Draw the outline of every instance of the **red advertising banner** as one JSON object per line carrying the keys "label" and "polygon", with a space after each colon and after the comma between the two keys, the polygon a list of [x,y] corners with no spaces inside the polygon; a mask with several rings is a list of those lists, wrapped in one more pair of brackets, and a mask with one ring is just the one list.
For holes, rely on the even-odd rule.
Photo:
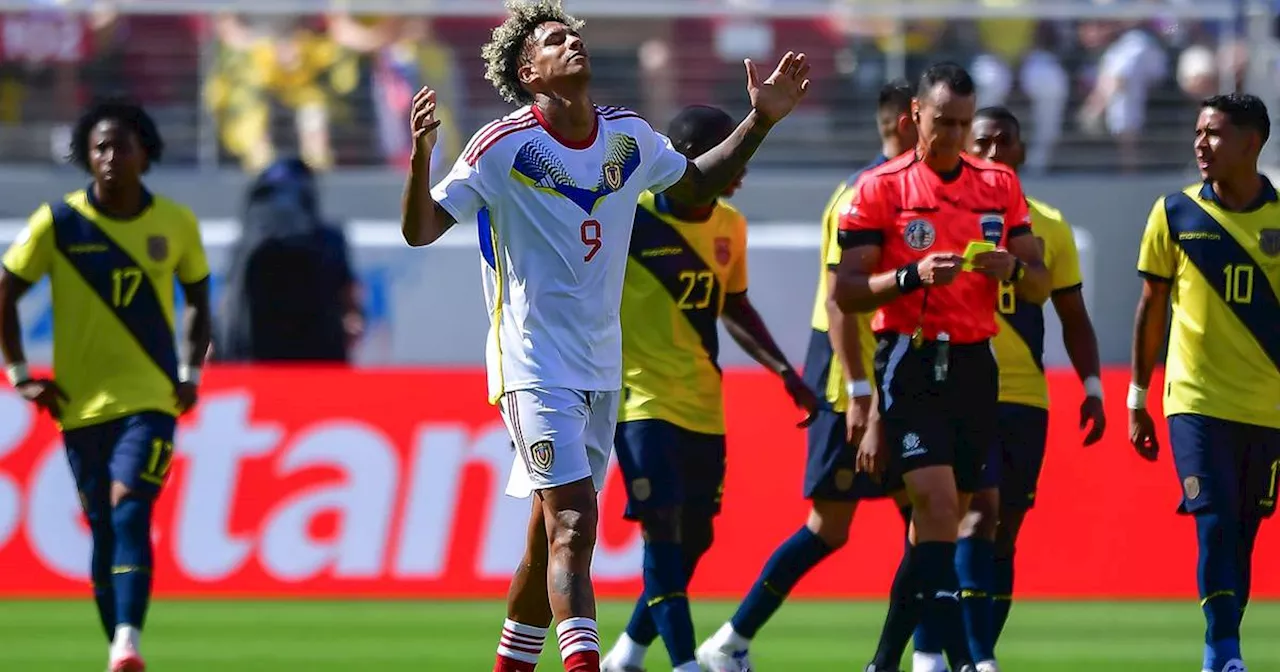
{"label": "red advertising banner", "polygon": [[[483,372],[472,370],[361,371],[302,368],[226,368],[207,371],[201,406],[181,423],[176,463],[156,514],[157,591],[168,596],[242,597],[501,597],[522,547],[529,503],[501,495],[512,456],[497,410],[485,403]],[[1141,461],[1127,445],[1123,402],[1128,372],[1116,370],[1105,375],[1111,425],[1104,443],[1083,449],[1077,423],[1080,386],[1069,371],[1050,373],[1055,405],[1049,450],[1037,506],[1028,519],[1018,557],[1019,589],[1029,597],[1183,597],[1195,594],[1195,549],[1192,523],[1174,513],[1180,490],[1167,450],[1156,465]],[[743,594],[773,549],[805,520],[807,506],[800,495],[805,443],[793,409],[775,378],[761,371],[727,372],[730,461],[723,513],[718,523],[716,545],[701,565],[692,589],[699,595],[732,597]],[[0,393],[0,567],[0,597],[86,594],[89,539],[57,432],[51,423],[7,390]],[[815,597],[881,597],[901,553],[901,524],[890,504],[872,501],[859,510],[849,545],[803,581],[796,595]],[[604,511],[594,573],[601,596],[632,596],[639,590],[641,539],[635,526],[620,519],[625,493],[616,467],[600,497]],[[1280,598],[1280,572],[1256,572],[1254,595]],[[1280,554],[1280,537],[1266,526],[1256,557]]]}

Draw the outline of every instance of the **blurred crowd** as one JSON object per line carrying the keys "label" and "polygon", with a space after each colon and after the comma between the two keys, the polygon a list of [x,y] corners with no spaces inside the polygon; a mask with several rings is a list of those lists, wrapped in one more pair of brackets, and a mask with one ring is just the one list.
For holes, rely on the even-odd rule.
{"label": "blurred crowd", "polygon": [[[1023,115],[1030,141],[1028,171],[1132,169],[1179,166],[1185,161],[1185,126],[1194,116],[1194,99],[1239,84],[1251,55],[1233,22],[1188,21],[1168,11],[1169,2],[1151,2],[1151,18],[1142,21],[1002,19],[891,21],[865,18],[856,7],[887,0],[842,0],[822,19],[687,18],[590,20],[587,28],[600,99],[635,108],[660,125],[685,103],[705,102],[740,111],[745,104],[741,59],[769,60],[786,45],[801,45],[813,56],[816,87],[788,131],[796,136],[767,149],[757,163],[787,166],[843,167],[866,159],[875,147],[870,111],[878,85],[889,76],[912,76],[930,61],[948,58],[970,66],[979,84],[980,104],[1008,104]],[[68,125],[82,103],[99,94],[126,94],[146,102],[171,141],[170,164],[235,165],[256,174],[279,156],[297,154],[319,172],[338,166],[403,166],[410,145],[404,120],[413,92],[426,81],[439,91],[442,140],[437,147],[436,165],[453,160],[469,133],[504,109],[483,78],[478,54],[494,19],[327,15],[302,16],[125,16],[102,10],[88,15],[41,11],[0,14],[0,155],[10,162],[50,162],[65,150]],[[1015,5],[1035,0],[972,0],[989,5]]]}

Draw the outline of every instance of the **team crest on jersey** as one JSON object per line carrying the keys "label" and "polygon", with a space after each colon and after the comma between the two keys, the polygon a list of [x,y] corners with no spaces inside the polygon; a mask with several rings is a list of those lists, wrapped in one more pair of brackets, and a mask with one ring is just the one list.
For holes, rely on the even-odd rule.
{"label": "team crest on jersey", "polygon": [[998,244],[1001,240],[1003,236],[1004,224],[1004,216],[997,214],[984,214],[980,216],[980,224],[984,240],[993,244]]}
{"label": "team crest on jersey", "polygon": [[851,489],[854,481],[855,474],[854,470],[845,468],[836,470],[834,477],[834,485],[838,491],[845,492]]}
{"label": "team crest on jersey", "polygon": [[928,221],[924,219],[916,219],[909,222],[904,231],[904,239],[907,245],[914,250],[921,251],[928,249],[934,244],[936,237],[936,233],[932,224]]}
{"label": "team crest on jersey", "polygon": [[727,265],[731,259],[731,239],[728,237],[717,237],[714,242],[714,249],[716,261],[721,265]]}
{"label": "team crest on jersey", "polygon": [[615,163],[606,163],[603,168],[603,180],[606,186],[615,191],[622,187],[623,182],[621,166]]}
{"label": "team crest on jersey", "polygon": [[1197,499],[1201,492],[1201,487],[1199,479],[1195,476],[1188,476],[1183,483],[1185,492],[1187,499],[1192,500]]}
{"label": "team crest on jersey", "polygon": [[631,486],[632,495],[638,502],[643,502],[648,500],[652,493],[652,488],[650,480],[646,478],[640,478],[632,481]]}
{"label": "team crest on jersey", "polygon": [[163,236],[151,236],[147,238],[146,244],[147,254],[152,261],[161,262],[167,258],[169,253],[168,239]]}
{"label": "team crest on jersey", "polygon": [[554,447],[552,441],[537,441],[528,448],[530,466],[536,471],[544,473],[548,472],[554,463]]}
{"label": "team crest on jersey", "polygon": [[1261,251],[1268,256],[1275,257],[1280,255],[1280,229],[1263,229],[1259,234],[1259,246]]}

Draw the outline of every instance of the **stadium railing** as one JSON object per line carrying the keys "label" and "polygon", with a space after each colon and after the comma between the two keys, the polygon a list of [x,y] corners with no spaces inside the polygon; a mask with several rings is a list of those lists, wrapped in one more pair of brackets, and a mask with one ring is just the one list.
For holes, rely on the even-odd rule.
{"label": "stadium railing", "polygon": [[[1214,91],[1235,86],[1226,48],[1239,44],[1249,56],[1246,87],[1275,102],[1273,14],[1262,0],[1205,0],[1194,2],[1059,0],[988,0],[968,2],[853,0],[575,0],[569,8],[589,20],[599,99],[635,107],[659,126],[685,103],[714,103],[739,112],[745,105],[741,57],[770,62],[785,47],[805,48],[814,60],[814,93],[755,162],[761,167],[835,167],[875,149],[870,111],[879,83],[891,76],[914,76],[931,59],[950,58],[971,66],[981,54],[1003,53],[1008,104],[1029,119],[1054,119],[1036,114],[1028,91],[1045,87],[1044,70],[1026,69],[1029,53],[1058,64],[1065,103],[1058,124],[1062,133],[1047,146],[1043,168],[1060,172],[1174,168],[1185,164],[1185,125],[1194,117],[1195,97],[1179,85],[1178,60],[1192,46],[1208,47],[1218,73],[1203,72]],[[284,154],[302,150],[323,165],[396,169],[404,163],[400,106],[405,92],[423,81],[447,89],[450,117],[440,159],[448,160],[476,127],[507,109],[483,79],[478,51],[502,11],[501,0],[115,0],[0,0],[0,154],[8,164],[50,164],[63,154],[75,108],[91,97],[117,92],[140,98],[154,111],[171,143],[170,165],[209,169],[253,169],[266,160],[264,145]],[[1106,122],[1082,125],[1077,118],[1107,47],[1131,27],[1148,34],[1153,61],[1136,148],[1125,161]],[[414,47],[410,60],[397,43],[395,59],[360,50],[338,37],[335,17],[358,10],[362,17],[395,16],[394,24],[421,31],[403,38]],[[224,16],[234,14],[244,43],[232,46]],[[299,133],[298,127],[327,130],[326,134]],[[394,79],[410,63],[411,77]]]}

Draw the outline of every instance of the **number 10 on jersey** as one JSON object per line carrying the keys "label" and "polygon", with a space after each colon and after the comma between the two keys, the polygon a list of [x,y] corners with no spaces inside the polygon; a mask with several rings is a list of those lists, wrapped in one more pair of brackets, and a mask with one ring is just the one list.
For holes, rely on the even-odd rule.
{"label": "number 10 on jersey", "polygon": [[601,238],[602,231],[600,223],[595,219],[583,221],[580,227],[580,234],[582,243],[588,248],[583,258],[584,262],[590,262],[602,248],[603,244]]}

